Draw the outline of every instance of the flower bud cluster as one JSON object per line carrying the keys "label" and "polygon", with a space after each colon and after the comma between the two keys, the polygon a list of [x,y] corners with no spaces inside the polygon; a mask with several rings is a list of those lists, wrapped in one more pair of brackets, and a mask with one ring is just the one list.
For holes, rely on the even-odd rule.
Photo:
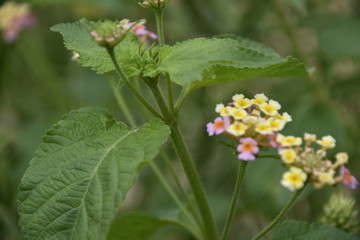
{"label": "flower bud cluster", "polygon": [[360,230],[359,212],[357,208],[356,210],[355,200],[352,196],[343,195],[345,194],[340,192],[332,195],[329,200],[324,206],[323,213],[320,218],[319,221],[330,226],[335,227],[344,231],[355,234]]}
{"label": "flower bud cluster", "polygon": [[91,31],[91,35],[93,38],[99,45],[107,47],[113,47],[119,43],[123,39],[124,39],[128,32],[131,32],[138,36],[140,42],[148,43],[148,38],[155,39],[157,38],[157,35],[147,30],[145,26],[146,20],[141,20],[137,22],[131,22],[127,19],[124,19],[119,22],[115,22],[107,20],[99,22],[93,24],[93,30]]}
{"label": "flower bud cluster", "polygon": [[279,111],[281,107],[277,101],[269,99],[263,94],[256,94],[253,99],[248,99],[242,94],[237,94],[232,97],[232,101],[225,106],[224,104],[217,104],[215,110],[220,116],[213,122],[207,124],[207,131],[210,136],[224,133],[226,135],[240,142],[237,148],[239,153],[238,158],[245,161],[254,160],[256,155],[259,151],[259,147],[270,147],[274,136],[283,129],[287,122],[293,121],[292,120],[291,116],[286,112],[282,114]]}
{"label": "flower bud cluster", "polygon": [[25,3],[19,3],[8,1],[3,4],[0,8],[0,31],[2,31],[3,38],[6,42],[10,43],[14,42],[17,38],[21,30],[33,26],[35,22],[35,16],[31,13],[30,9],[29,4]]}
{"label": "flower bud cluster", "polygon": [[[296,190],[302,188],[306,180],[313,183],[316,188],[320,188],[326,185],[332,185],[342,181],[349,188],[354,189],[358,183],[355,177],[351,175],[349,170],[343,166],[348,162],[348,154],[343,152],[336,154],[336,161],[333,162],[327,158],[327,150],[335,147],[336,140],[330,135],[317,139],[316,135],[305,133],[303,139],[298,137],[290,136],[277,135],[276,139],[278,146],[278,152],[284,164],[289,170],[288,172],[284,173],[281,184],[291,190]],[[335,175],[338,171],[338,176]]]}
{"label": "flower bud cluster", "polygon": [[113,47],[117,44],[126,36],[129,31],[130,28],[128,19],[125,19],[119,22],[115,22],[108,20],[100,21],[93,24],[92,28],[91,35],[96,42],[101,46],[108,47]]}
{"label": "flower bud cluster", "polygon": [[139,2],[139,5],[142,7],[147,8],[162,9],[171,1],[169,0],[144,0],[143,2]]}

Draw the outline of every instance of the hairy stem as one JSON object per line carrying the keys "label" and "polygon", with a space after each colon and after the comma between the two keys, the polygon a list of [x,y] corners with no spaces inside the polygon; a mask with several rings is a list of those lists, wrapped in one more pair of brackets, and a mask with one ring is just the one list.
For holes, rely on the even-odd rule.
{"label": "hairy stem", "polygon": [[240,161],[239,167],[237,175],[236,183],[234,189],[234,191],[230,207],[225,225],[221,239],[224,240],[226,240],[228,236],[229,231],[232,224],[236,208],[238,200],[241,187],[245,173],[246,165],[247,167],[247,162],[245,161]]}
{"label": "hairy stem", "polygon": [[299,196],[302,192],[304,190],[305,186],[304,187],[296,191],[290,200],[287,204],[281,211],[275,219],[264,229],[253,238],[251,239],[253,240],[257,240],[261,239],[261,238],[278,224],[289,210],[293,205]]}
{"label": "hairy stem", "polygon": [[204,226],[203,233],[206,240],[217,240],[217,235],[215,226],[208,202],[202,185],[198,174],[185,144],[182,136],[178,127],[176,119],[174,119],[172,115],[168,109],[161,93],[159,90],[157,85],[148,82],[149,87],[150,87],[157,102],[164,116],[164,118],[171,130],[171,138],[175,149],[180,158],[190,185],[192,190],[200,212],[203,222]]}

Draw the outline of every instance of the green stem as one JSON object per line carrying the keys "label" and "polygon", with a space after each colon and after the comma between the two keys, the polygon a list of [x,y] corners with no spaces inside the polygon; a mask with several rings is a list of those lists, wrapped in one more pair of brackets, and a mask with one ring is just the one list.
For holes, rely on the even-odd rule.
{"label": "green stem", "polygon": [[180,132],[176,121],[173,117],[168,109],[161,93],[159,90],[157,85],[151,82],[150,81],[146,81],[151,89],[156,100],[164,116],[165,121],[169,126],[171,130],[171,139],[184,168],[185,172],[194,195],[196,201],[199,208],[204,225],[204,235],[206,240],[217,240],[217,235],[213,219],[205,193],[198,174],[185,144],[182,137]]}
{"label": "green stem", "polygon": [[[157,28],[158,37],[159,41],[159,45],[164,45],[165,43],[164,33],[163,22],[163,15],[164,9],[155,9],[155,13]],[[170,78],[168,73],[166,73],[165,76],[165,80],[167,89],[168,97],[168,101],[170,109],[172,112],[174,110],[173,93]]]}
{"label": "green stem", "polygon": [[165,43],[163,27],[163,9],[155,9],[155,13],[157,28],[157,30],[159,42],[160,45],[164,45]]}
{"label": "green stem", "polygon": [[257,240],[261,239],[261,238],[278,224],[293,205],[299,196],[302,192],[304,190],[305,186],[304,187],[296,191],[292,198],[290,200],[287,204],[281,211],[278,215],[269,225],[253,238],[251,239],[253,240]]}
{"label": "green stem", "polygon": [[223,231],[222,238],[220,239],[225,240],[227,239],[230,228],[231,227],[235,212],[238,200],[242,182],[243,182],[243,180],[247,163],[246,161],[240,161],[237,177],[233,195],[230,207],[225,226]]}
{"label": "green stem", "polygon": [[189,226],[190,225],[193,229],[193,234],[197,237],[199,237],[200,230],[194,219],[191,214],[190,214],[186,208],[182,203],[176,194],[170,186],[158,167],[155,163],[154,161],[149,161],[149,163],[152,169],[157,176],[160,181],[166,190],[174,201],[178,206],[183,213],[188,219],[190,222]]}
{"label": "green stem", "polygon": [[129,80],[121,66],[119,64],[117,60],[114,52],[114,48],[113,48],[107,47],[109,48],[106,48],[109,55],[118,73],[121,77],[123,81],[125,84],[139,101],[146,107],[148,111],[152,113],[155,117],[159,118],[163,119],[162,118],[158,112],[147,102],[133,85],[133,84],[130,83],[130,80]]}
{"label": "green stem", "polygon": [[130,112],[128,107],[127,106],[125,101],[121,94],[119,93],[120,89],[119,85],[116,85],[115,81],[113,80],[111,80],[110,84],[114,94],[117,101],[117,103],[120,109],[124,115],[130,126],[134,128],[134,127],[138,126],[137,125],[133,116]]}

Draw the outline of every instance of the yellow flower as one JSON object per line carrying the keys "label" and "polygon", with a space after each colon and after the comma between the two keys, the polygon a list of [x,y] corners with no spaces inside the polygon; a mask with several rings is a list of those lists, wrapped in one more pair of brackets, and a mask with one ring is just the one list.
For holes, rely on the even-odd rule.
{"label": "yellow flower", "polygon": [[235,136],[239,136],[243,135],[248,128],[248,126],[240,122],[237,122],[237,121],[230,125],[231,126],[227,129],[227,133],[228,132],[233,135]]}
{"label": "yellow flower", "polygon": [[268,96],[267,98],[262,92],[261,94],[257,94],[253,97],[255,98],[251,100],[252,103],[259,106],[266,102],[268,100]]}
{"label": "yellow flower", "polygon": [[233,100],[236,107],[241,108],[247,108],[251,106],[252,104],[252,102],[247,98],[245,98],[243,94],[237,94],[233,96],[232,99]]}
{"label": "yellow flower", "polygon": [[317,138],[315,134],[304,133],[304,140],[307,142],[312,143],[310,142],[315,142]]}
{"label": "yellow flower", "polygon": [[335,182],[334,177],[335,171],[331,170],[333,171],[325,172],[320,172],[318,175],[318,179],[320,183],[327,184],[334,184]]}
{"label": "yellow flower", "polygon": [[279,153],[284,163],[289,164],[294,163],[297,155],[296,154],[295,150],[291,149],[282,149],[284,150],[280,150]]}
{"label": "yellow flower", "polygon": [[323,136],[321,140],[317,140],[316,143],[320,145],[324,149],[330,149],[335,147],[335,143],[336,141],[332,136],[328,135],[329,136]]}
{"label": "yellow flower", "polygon": [[260,106],[260,110],[267,115],[272,116],[274,116],[278,114],[278,110],[282,107],[281,106],[277,101],[271,100],[270,99],[269,103],[265,103],[261,105]]}
{"label": "yellow flower", "polygon": [[290,116],[287,112],[285,112],[281,115],[282,114],[278,114],[274,117],[276,118],[283,121],[287,122],[291,122],[292,120],[291,114]]}
{"label": "yellow flower", "polygon": [[276,141],[280,143],[281,146],[285,147],[298,146],[302,144],[302,139],[299,137],[289,136],[285,136],[281,134],[278,134],[276,140]]}
{"label": "yellow flower", "polygon": [[270,126],[273,131],[281,131],[284,127],[286,123],[285,121],[274,118],[270,118],[266,121],[268,122]]}
{"label": "yellow flower", "polygon": [[19,3],[8,1],[3,4],[0,9],[0,30],[2,30],[7,29],[13,20],[29,14],[30,13],[30,9],[29,4],[25,3]]}
{"label": "yellow flower", "polygon": [[228,106],[225,107],[224,104],[217,104],[215,108],[215,112],[220,113],[221,116],[228,116],[230,115],[229,112],[230,107]]}
{"label": "yellow flower", "polygon": [[264,135],[268,135],[272,133],[273,131],[271,127],[267,121],[263,122],[260,122],[256,124],[255,131],[259,133]]}
{"label": "yellow flower", "polygon": [[292,191],[294,191],[298,189],[301,189],[304,185],[305,180],[306,182],[307,177],[306,173],[301,169],[296,167],[291,167],[289,171],[284,173],[283,176],[281,183],[282,185]]}
{"label": "yellow flower", "polygon": [[258,121],[258,117],[253,116],[249,115],[245,117],[241,120],[246,124],[249,125],[253,125],[257,123]]}
{"label": "yellow flower", "polygon": [[237,108],[233,107],[234,108],[229,108],[228,111],[231,116],[236,120],[238,120],[242,119],[248,115],[246,111],[245,110],[241,108]]}
{"label": "yellow flower", "polygon": [[348,158],[349,158],[347,153],[343,152],[339,152],[341,153],[338,153],[335,155],[336,161],[337,164],[340,165],[346,164],[348,162]]}

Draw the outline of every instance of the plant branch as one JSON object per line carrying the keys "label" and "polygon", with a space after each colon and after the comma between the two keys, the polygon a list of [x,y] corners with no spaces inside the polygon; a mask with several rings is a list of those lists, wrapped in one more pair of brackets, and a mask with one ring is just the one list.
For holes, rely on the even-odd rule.
{"label": "plant branch", "polygon": [[304,187],[296,191],[293,196],[287,204],[281,211],[275,219],[264,229],[253,238],[251,239],[253,240],[257,240],[261,239],[261,238],[278,224],[289,210],[293,205],[306,186],[306,184]]}
{"label": "plant branch", "polygon": [[155,117],[162,119],[161,115],[148,103],[146,99],[144,99],[140,93],[138,91],[130,82],[130,81],[126,75],[122,68],[119,64],[117,60],[114,52],[114,48],[106,47],[107,51],[118,73],[125,84],[139,101],[145,106],[148,111],[152,113]]}
{"label": "plant branch", "polygon": [[245,173],[245,170],[248,162],[244,161],[240,161],[236,182],[232,199],[231,203],[226,222],[221,239],[224,240],[226,240],[228,236],[229,231],[232,224],[236,208],[238,200],[241,187]]}

